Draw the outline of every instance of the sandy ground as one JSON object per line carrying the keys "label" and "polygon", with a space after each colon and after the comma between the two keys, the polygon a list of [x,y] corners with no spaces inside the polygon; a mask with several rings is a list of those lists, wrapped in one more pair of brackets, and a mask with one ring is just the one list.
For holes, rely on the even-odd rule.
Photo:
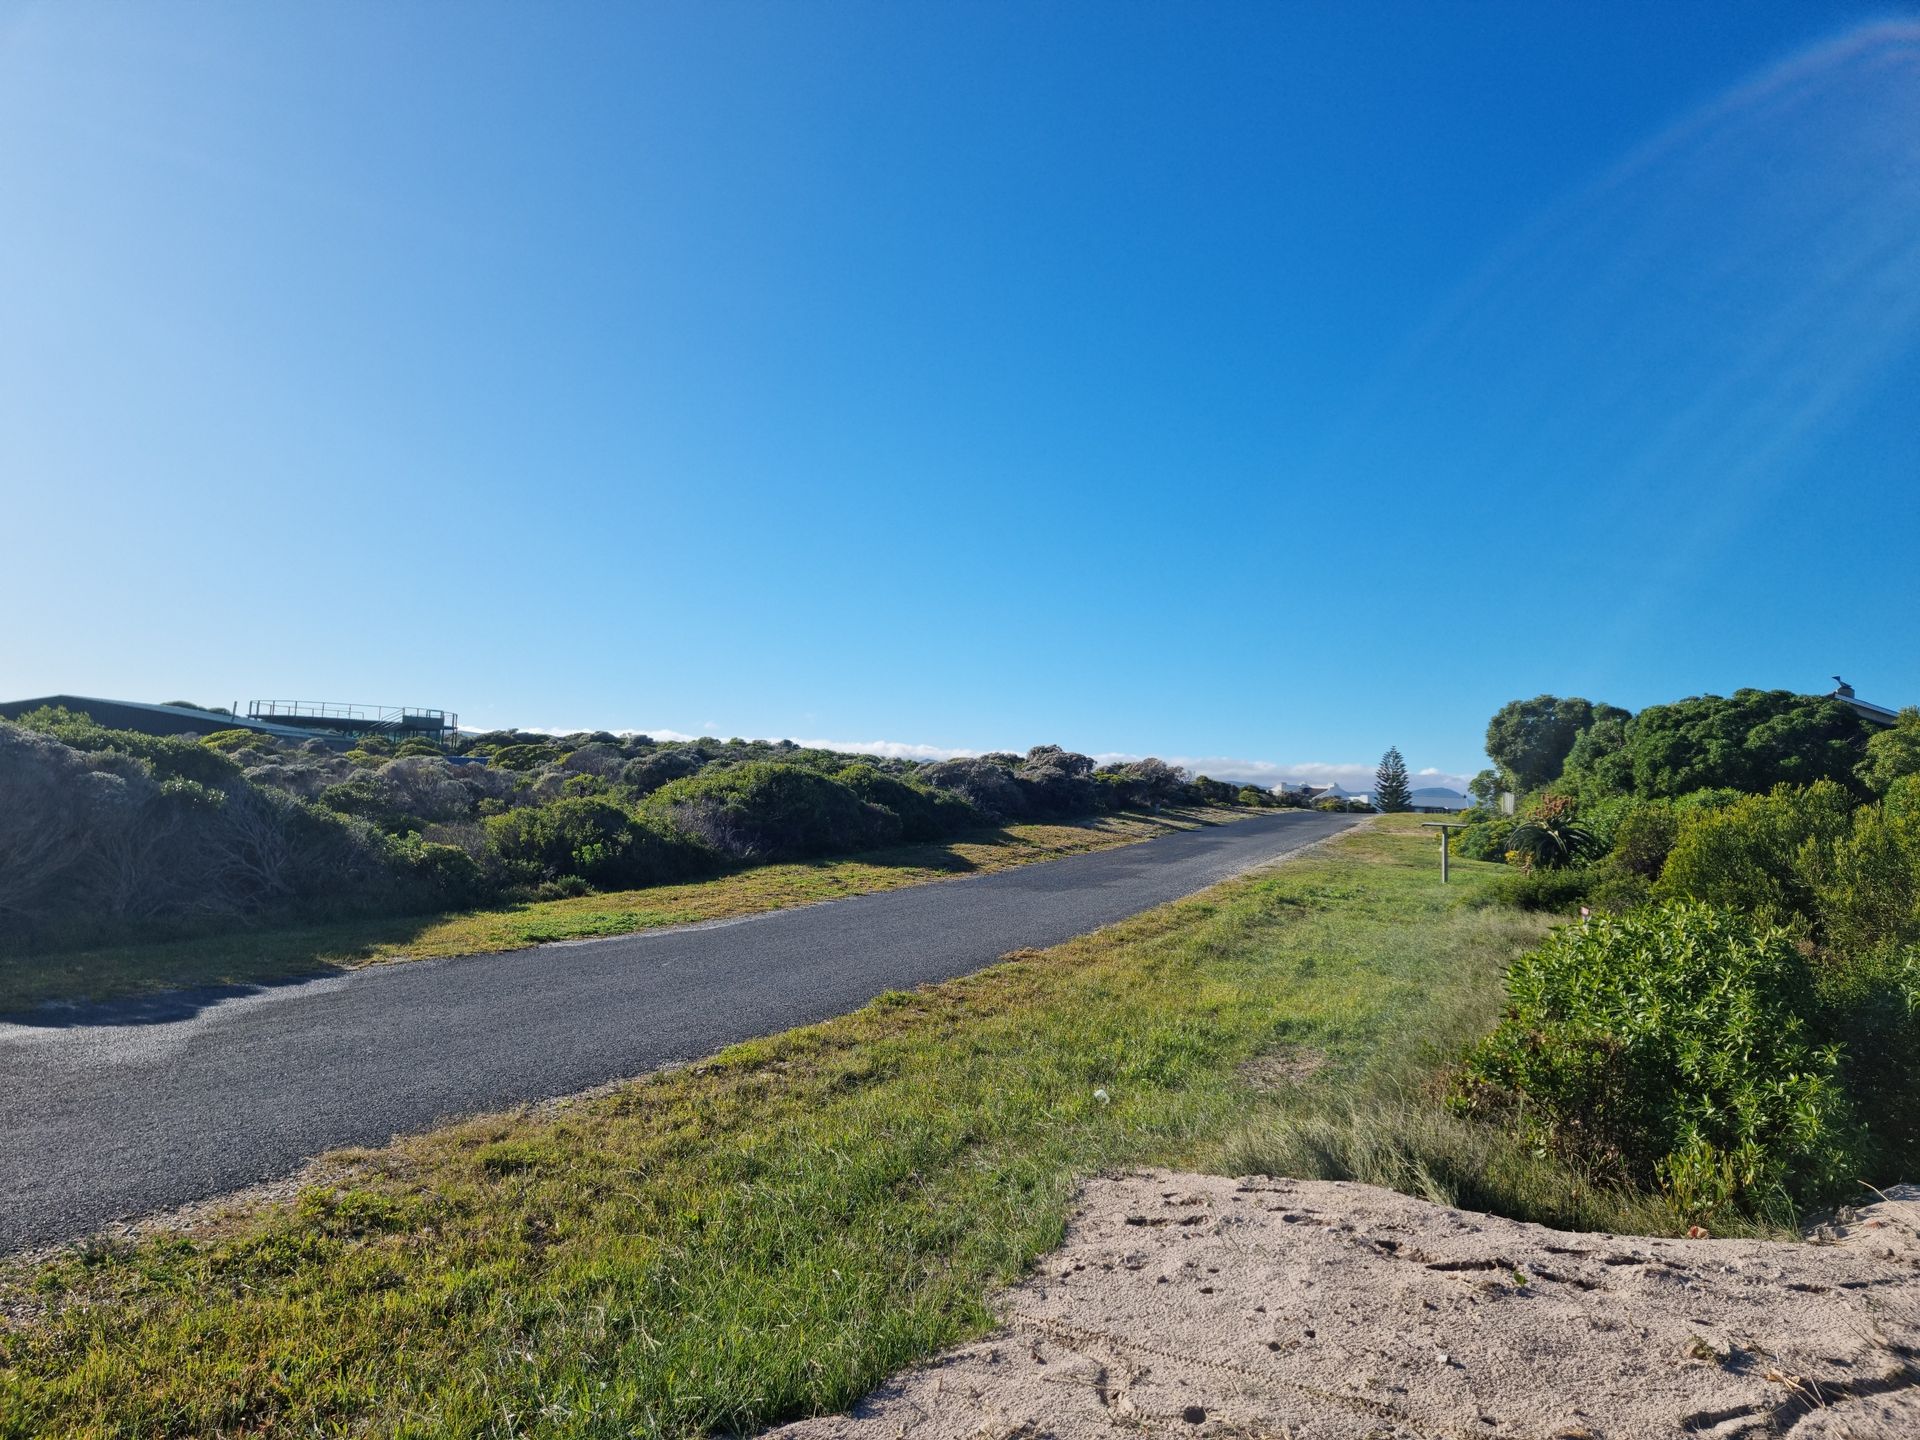
{"label": "sandy ground", "polygon": [[1001,1331],[891,1381],[848,1415],[809,1420],[771,1432],[782,1440],[1149,1435],[1319,1437],[1582,1437],[1671,1436],[1920,1437],[1920,1190],[1906,1186],[1811,1243],[1651,1239],[1570,1233],[1444,1208],[1360,1184],[1150,1174],[1098,1180],[1086,1186],[1063,1248],[1000,1299]]}

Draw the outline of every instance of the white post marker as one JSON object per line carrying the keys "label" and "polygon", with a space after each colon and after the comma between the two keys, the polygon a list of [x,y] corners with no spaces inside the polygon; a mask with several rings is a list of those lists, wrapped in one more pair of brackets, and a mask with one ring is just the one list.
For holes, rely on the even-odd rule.
{"label": "white post marker", "polygon": [[1422,828],[1434,828],[1440,831],[1441,879],[1443,884],[1449,883],[1449,849],[1450,833],[1455,830],[1462,830],[1469,827],[1464,824],[1441,822],[1422,822]]}

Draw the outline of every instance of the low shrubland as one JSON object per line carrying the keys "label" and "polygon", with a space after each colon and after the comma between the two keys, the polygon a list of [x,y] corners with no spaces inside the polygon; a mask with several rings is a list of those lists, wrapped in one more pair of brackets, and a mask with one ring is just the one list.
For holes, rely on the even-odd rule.
{"label": "low shrubland", "polygon": [[1271,798],[1188,776],[1154,759],[1106,767],[1055,746],[934,765],[854,756],[781,742],[662,741],[597,732],[557,737],[510,731],[470,737],[453,754],[368,736],[343,752],[315,741],[289,744],[238,728],[208,736],[158,738],[100,727],[84,715],[45,709],[0,727],[0,964],[117,943],[208,937],[266,927],[332,925],[387,916],[423,915],[639,889],[765,865],[941,841],[1013,821],[1082,820],[1119,811],[1195,803],[1263,805]]}

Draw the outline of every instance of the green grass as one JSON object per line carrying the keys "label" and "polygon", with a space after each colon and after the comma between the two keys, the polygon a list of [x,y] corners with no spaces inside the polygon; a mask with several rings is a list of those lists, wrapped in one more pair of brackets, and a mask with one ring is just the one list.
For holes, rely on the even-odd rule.
{"label": "green grass", "polygon": [[0,958],[0,1015],[53,1001],[100,1000],[146,992],[209,985],[256,985],[375,963],[501,951],[554,941],[612,936],[653,928],[729,918],[988,871],[1141,841],[1172,830],[1243,819],[1263,811],[1206,807],[1147,814],[1125,814],[1068,824],[1016,824],[985,830],[953,840],[900,846],[856,856],[758,867],[690,883],[440,915],[363,919],[320,925],[216,933],[155,943],[127,944]]}
{"label": "green grass", "polygon": [[[1141,1164],[1359,1174],[1452,1200],[1454,1186],[1548,1216],[1622,1217],[1567,1176],[1439,1113],[1428,1081],[1450,1045],[1492,1023],[1504,964],[1543,933],[1541,917],[1465,904],[1498,867],[1460,863],[1443,891],[1426,834],[1398,820],[1052,950],[1026,953],[962,981],[884,997],[853,1015],[750,1044],[595,1098],[476,1120],[342,1160],[346,1177],[190,1235],[89,1248],[0,1279],[0,1409],[0,1437],[223,1435],[566,1436],[695,1435],[845,1407],[893,1370],[988,1327],[987,1295],[1059,1241],[1075,1184],[1090,1173]],[[1300,1082],[1249,1063],[1275,1054],[1323,1066]]]}

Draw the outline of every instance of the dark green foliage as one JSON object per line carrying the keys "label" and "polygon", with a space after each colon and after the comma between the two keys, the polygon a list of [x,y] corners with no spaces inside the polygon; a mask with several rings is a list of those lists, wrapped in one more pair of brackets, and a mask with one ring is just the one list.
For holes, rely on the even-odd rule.
{"label": "dark green foliage", "polygon": [[957,759],[930,765],[920,773],[920,778],[929,785],[958,795],[984,814],[999,820],[1025,815],[1030,807],[1028,797],[1010,769],[986,757]]}
{"label": "dark green foliage", "polygon": [[145,760],[157,778],[182,778],[204,785],[219,786],[237,779],[241,771],[226,755],[202,745],[196,736],[152,736],[134,732],[113,730],[95,724],[89,716],[56,707],[46,707],[20,716],[18,725],[49,736],[73,750],[89,753],[109,752]]}
{"label": "dark green foliage", "polygon": [[1585,899],[1594,879],[1591,871],[1579,869],[1541,869],[1525,870],[1517,868],[1495,881],[1491,896],[1494,901],[1523,909],[1571,915]]}
{"label": "dark green foliage", "polygon": [[1411,807],[1411,788],[1405,761],[1396,747],[1391,747],[1383,756],[1376,771],[1373,803],[1379,810],[1391,813],[1407,812]]}
{"label": "dark green foliage", "polygon": [[1635,794],[1650,797],[1675,797],[1711,787],[1762,793],[1781,783],[1807,785],[1823,779],[1855,787],[1855,768],[1867,754],[1867,735],[1862,721],[1851,708],[1832,698],[1742,688],[1730,698],[1708,695],[1646,708],[1633,720],[1627,735]]}
{"label": "dark green foliage", "polygon": [[1499,817],[1474,823],[1454,835],[1452,843],[1454,853],[1466,859],[1501,862],[1511,847],[1510,840],[1516,823],[1512,818]]}
{"label": "dark green foliage", "polygon": [[529,885],[573,875],[600,889],[634,888],[687,874],[697,866],[684,844],[608,800],[584,797],[563,799],[517,810],[484,821],[490,849],[512,879]]}
{"label": "dark green foliage", "polygon": [[1679,815],[1671,804],[1658,801],[1640,801],[1631,803],[1614,827],[1611,851],[1612,857],[1619,869],[1650,881],[1659,876],[1675,843],[1679,828]]}
{"label": "dark green foliage", "polygon": [[897,842],[902,836],[901,816],[885,807],[866,803],[848,787],[803,766],[756,762],[672,783],[649,799],[646,809],[672,831],[730,862],[760,862],[866,849]]}
{"label": "dark green foliage", "polygon": [[1920,1173],[1920,945],[1885,942],[1852,956],[1827,955],[1816,959],[1814,973],[1822,1032],[1840,1047],[1843,1077],[1860,1110],[1876,1152],[1875,1174],[1890,1179]]}
{"label": "dark green foliage", "polygon": [[1523,856],[1535,869],[1557,870],[1574,865],[1594,854],[1597,847],[1592,833],[1572,820],[1570,815],[1530,815],[1515,826],[1509,838],[1509,848]]}
{"label": "dark green foliage", "polygon": [[559,761],[563,752],[555,746],[545,744],[531,745],[507,746],[495,751],[491,757],[491,764],[505,769],[521,771],[528,771]]}
{"label": "dark green foliage", "polygon": [[1531,700],[1510,702],[1490,719],[1485,742],[1486,753],[1520,790],[1535,790],[1557,779],[1580,731],[1598,718],[1621,719],[1629,713],[1614,706],[1596,705],[1579,697],[1564,698],[1543,694]]}
{"label": "dark green foliage", "polygon": [[[1090,757],[1065,750],[1056,745],[1034,746],[1014,774],[1026,797],[1029,812],[1042,815],[1064,817],[1088,814],[1097,809],[1097,791],[1090,777],[1096,765]],[[1225,803],[1230,797],[1230,792],[1214,802]]]}
{"label": "dark green foliage", "polygon": [[1856,769],[1857,779],[1876,794],[1885,794],[1894,783],[1902,778],[1920,775],[1920,707],[1906,707],[1899,712],[1897,723],[1891,728],[1875,732],[1866,740],[1866,757]]}
{"label": "dark green foliage", "polygon": [[620,783],[638,797],[643,797],[675,780],[687,778],[699,772],[704,762],[697,755],[685,750],[671,749],[645,754],[627,762],[620,772]]}
{"label": "dark green foliage", "polygon": [[1596,717],[1577,735],[1565,759],[1561,781],[1575,794],[1589,801],[1608,796],[1632,794],[1634,789],[1632,759],[1628,746],[1632,716],[1605,706],[1607,713]]}
{"label": "dark green foliage", "polygon": [[1705,1219],[1728,1206],[1790,1219],[1795,1208],[1838,1196],[1856,1176],[1865,1151],[1862,1133],[1840,1086],[1838,1054],[1815,1038],[1806,1019],[1816,1009],[1813,981],[1789,934],[1705,905],[1682,902],[1562,928],[1514,966],[1508,977],[1509,1011],[1497,1030],[1469,1052],[1459,1095],[1463,1107],[1504,1117],[1537,1144],[1605,1179],[1660,1187],[1686,1219]]}
{"label": "dark green foliage", "polygon": [[985,818],[958,794],[921,787],[882,772],[869,764],[857,764],[842,769],[833,778],[863,801],[886,808],[899,818],[901,839],[916,842],[947,838],[983,824]]}

